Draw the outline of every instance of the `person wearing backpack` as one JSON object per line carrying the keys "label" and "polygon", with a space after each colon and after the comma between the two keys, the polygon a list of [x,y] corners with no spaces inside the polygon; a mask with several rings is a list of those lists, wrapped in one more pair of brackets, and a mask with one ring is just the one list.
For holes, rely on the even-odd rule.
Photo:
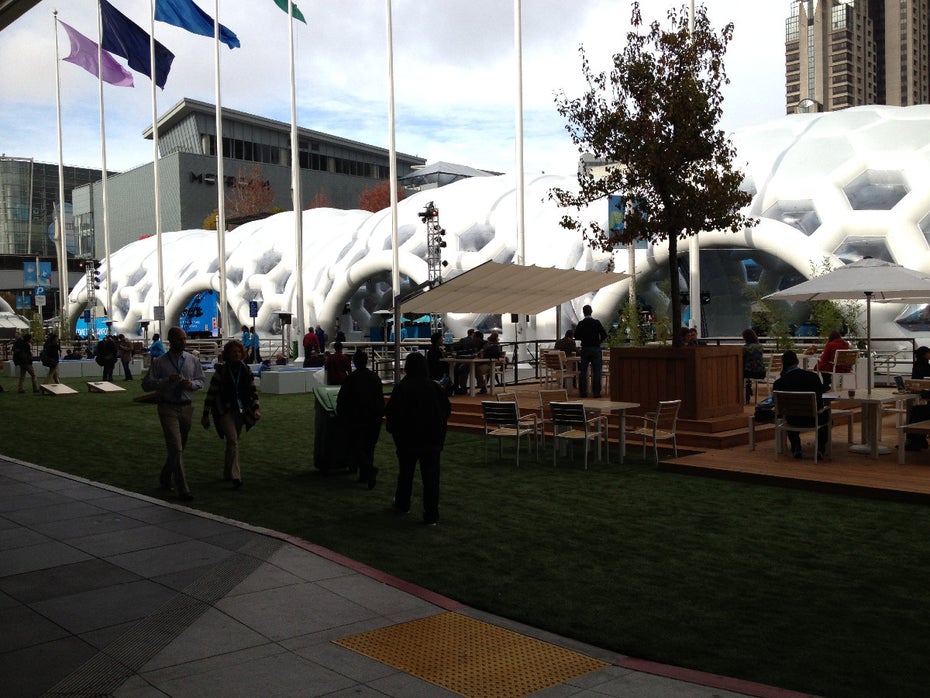
{"label": "person wearing backpack", "polygon": [[14,365],[19,367],[19,372],[18,393],[25,393],[24,386],[25,377],[27,373],[31,376],[33,393],[39,393],[40,391],[38,383],[33,366],[33,359],[31,342],[32,336],[30,333],[26,333],[19,337],[15,340],[12,346],[12,354]]}
{"label": "person wearing backpack", "polygon": [[96,360],[97,364],[103,367],[102,381],[113,381],[114,370],[117,360],[117,350],[116,345],[112,336],[106,335],[98,344],[96,350]]}

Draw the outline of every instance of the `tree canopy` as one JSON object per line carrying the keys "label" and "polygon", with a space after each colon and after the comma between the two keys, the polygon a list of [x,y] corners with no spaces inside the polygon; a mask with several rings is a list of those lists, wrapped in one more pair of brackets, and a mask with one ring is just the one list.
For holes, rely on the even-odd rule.
{"label": "tree canopy", "polygon": [[[668,11],[668,30],[657,21],[644,25],[638,1],[632,3],[631,29],[624,50],[614,55],[610,72],[594,72],[583,46],[579,48],[582,72],[589,89],[579,97],[569,98],[560,90],[555,97],[558,111],[567,121],[566,128],[579,151],[607,164],[601,173],[579,167],[577,191],[554,188],[550,195],[563,207],[576,209],[576,215],[564,215],[560,223],[567,229],[581,232],[588,246],[606,252],[641,239],[656,243],[668,241],[672,327],[682,326],[677,265],[678,241],[704,230],[729,229],[734,232],[754,223],[740,211],[751,202],[751,194],[740,190],[743,175],[733,167],[735,150],[727,135],[718,128],[723,106],[722,86],[729,82],[722,61],[733,32],[732,22],[715,34],[703,5],[695,11],[693,34],[690,30],[687,9]],[[621,195],[635,205],[627,206],[623,230],[603,228],[598,222],[583,221],[581,211],[594,202],[612,195]]]}

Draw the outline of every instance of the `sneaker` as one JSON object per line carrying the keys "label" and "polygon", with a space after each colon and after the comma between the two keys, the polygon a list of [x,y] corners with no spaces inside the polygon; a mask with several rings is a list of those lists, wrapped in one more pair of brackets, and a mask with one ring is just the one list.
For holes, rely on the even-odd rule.
{"label": "sneaker", "polygon": [[796,459],[800,459],[803,457],[801,449],[796,451],[793,451],[793,457]]}
{"label": "sneaker", "polygon": [[178,496],[181,501],[188,502],[193,501],[194,497],[189,493],[182,493]]}

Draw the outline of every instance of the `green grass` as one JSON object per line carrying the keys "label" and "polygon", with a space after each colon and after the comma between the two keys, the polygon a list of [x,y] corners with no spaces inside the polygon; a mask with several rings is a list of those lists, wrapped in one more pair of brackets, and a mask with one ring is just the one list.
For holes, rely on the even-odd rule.
{"label": "green grass", "polygon": [[[930,508],[664,473],[631,457],[625,466],[595,464],[585,473],[579,460],[552,468],[550,454],[537,462],[526,456],[516,470],[509,442],[500,461],[493,445],[484,465],[482,437],[452,432],[443,455],[441,523],[436,529],[419,525],[419,491],[410,516],[394,517],[389,508],[396,468],[390,437],[383,432],[376,459],[381,469],[378,487],[370,492],[348,475],[323,476],[313,466],[313,399],[309,395],[262,396],[263,421],[242,439],[243,488],[235,493],[221,479],[223,442],[196,424],[185,457],[196,508],[293,534],[470,605],[625,654],[828,696],[924,696],[930,683]],[[141,391],[138,381],[126,384],[128,393],[54,398],[15,394],[15,380],[0,378],[0,453],[155,497],[164,448],[154,406],[131,402]]]}

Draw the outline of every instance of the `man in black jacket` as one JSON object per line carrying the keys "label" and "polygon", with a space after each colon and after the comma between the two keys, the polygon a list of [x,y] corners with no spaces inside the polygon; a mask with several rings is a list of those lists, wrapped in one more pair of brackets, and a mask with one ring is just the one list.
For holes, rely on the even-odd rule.
{"label": "man in black jacket", "polygon": [[[822,397],[826,389],[822,381],[816,373],[800,368],[797,354],[790,350],[783,353],[782,358],[783,371],[780,378],[773,383],[773,391],[806,392],[812,392],[816,394],[818,411],[824,407]],[[819,457],[823,457],[827,449],[829,436],[830,410],[826,409],[821,419],[823,425],[818,429],[817,446]],[[800,434],[790,430],[787,434],[794,458],[802,458]],[[788,424],[793,426],[808,427],[814,426],[813,418],[795,417],[788,417]]]}
{"label": "man in black jacket", "polygon": [[588,366],[591,365],[591,386],[593,397],[597,398],[601,396],[602,365],[603,357],[600,344],[607,338],[607,334],[601,322],[592,317],[592,309],[591,305],[585,305],[582,310],[584,317],[577,325],[574,331],[574,336],[581,344],[578,382],[579,394],[582,398],[587,397],[587,378]]}
{"label": "man in black jacket", "polygon": [[381,379],[373,372],[367,368],[368,357],[364,350],[358,349],[352,357],[355,370],[346,377],[340,388],[337,399],[337,414],[347,438],[350,468],[358,468],[358,482],[367,482],[368,490],[375,487],[378,470],[374,465],[374,454],[376,445],[379,438],[384,410],[384,397]]}
{"label": "man in black jacket", "polygon": [[439,520],[440,469],[440,456],[444,443],[451,406],[442,388],[429,378],[426,359],[421,353],[413,352],[406,357],[405,376],[394,388],[386,408],[387,431],[393,435],[398,461],[399,471],[393,504],[396,513],[406,513],[410,510],[414,472],[419,461],[423,488],[423,522],[434,526]]}

